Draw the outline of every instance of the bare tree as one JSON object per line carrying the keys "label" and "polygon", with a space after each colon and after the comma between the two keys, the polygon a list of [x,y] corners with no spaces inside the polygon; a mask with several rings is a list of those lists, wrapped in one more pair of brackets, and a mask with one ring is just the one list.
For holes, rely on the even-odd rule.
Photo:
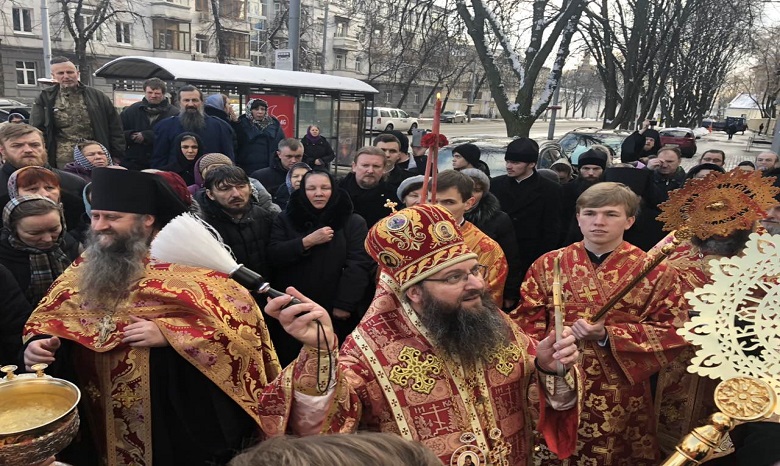
{"label": "bare tree", "polygon": [[62,26],[69,34],[74,42],[74,50],[81,75],[81,79],[87,84],[91,84],[92,77],[90,60],[91,55],[88,51],[99,30],[110,21],[121,19],[142,23],[143,17],[134,10],[134,2],[130,0],[58,0],[59,9],[54,18],[61,20]]}
{"label": "bare tree", "polygon": [[749,45],[745,43],[744,31],[751,28],[756,12],[757,2],[743,2],[738,5],[718,2],[714,0],[697,0],[697,4],[682,33],[680,42],[676,48],[669,76],[669,106],[668,121],[669,125],[690,127],[700,123],[712,107],[719,88],[724,85],[727,75],[741,57],[745,47]]}
{"label": "bare tree", "polygon": [[760,111],[762,118],[775,118],[775,104],[780,94],[780,52],[775,47],[769,46],[780,31],[780,26],[772,26],[759,31],[753,44],[750,60],[750,66],[743,72],[739,74],[736,82],[739,88],[740,92],[748,94]]}
{"label": "bare tree", "polygon": [[[531,22],[523,57],[519,55],[514,44],[520,39],[507,33],[507,25],[516,24],[516,3],[504,4],[498,1],[488,0],[456,0],[458,14],[464,22],[473,41],[487,76],[487,81],[497,107],[505,122],[508,136],[527,136],[535,120],[545,111],[559,82],[564,64],[569,54],[569,48],[578,23],[586,4],[585,0],[565,0],[559,5],[548,0],[532,0]],[[507,85],[501,71],[502,62],[508,64],[518,89],[513,99],[509,98]],[[557,45],[557,49],[541,93],[538,98],[534,92],[546,62]],[[502,55],[498,56],[492,53],[491,39],[499,44]]]}

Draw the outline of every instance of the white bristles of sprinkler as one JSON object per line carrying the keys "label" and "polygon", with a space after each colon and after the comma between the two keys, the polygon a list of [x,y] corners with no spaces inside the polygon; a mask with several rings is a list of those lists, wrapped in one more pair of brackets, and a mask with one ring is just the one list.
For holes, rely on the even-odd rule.
{"label": "white bristles of sprinkler", "polygon": [[152,241],[150,251],[151,256],[159,261],[204,268],[221,272],[230,275],[238,269],[239,265],[219,235],[212,227],[190,213],[185,213],[176,217],[165,225]]}

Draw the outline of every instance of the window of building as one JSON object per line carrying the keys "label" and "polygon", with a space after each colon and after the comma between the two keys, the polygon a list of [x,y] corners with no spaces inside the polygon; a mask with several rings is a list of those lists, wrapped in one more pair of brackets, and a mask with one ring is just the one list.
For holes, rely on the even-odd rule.
{"label": "window of building", "polygon": [[335,69],[337,70],[341,70],[345,68],[346,56],[343,54],[337,54],[336,57],[336,62]]}
{"label": "window of building", "polygon": [[227,55],[229,57],[239,59],[249,59],[249,34],[230,32],[225,32]]}
{"label": "window of building", "polygon": [[37,80],[35,62],[33,61],[16,61],[16,66],[17,84],[22,85],[37,85]]}
{"label": "window of building", "polygon": [[16,7],[12,9],[13,30],[17,32],[32,32],[32,26],[33,10],[28,8],[16,8]]}
{"label": "window of building", "polygon": [[336,18],[335,23],[335,37],[347,37],[349,24],[348,20],[341,18]]}
{"label": "window of building", "polygon": [[211,8],[210,5],[210,1],[208,0],[195,0],[195,7],[196,11],[203,12],[209,12]]}
{"label": "window of building", "polygon": [[203,54],[208,54],[209,36],[201,34],[196,35],[195,43],[196,47],[195,52]]}
{"label": "window of building", "polygon": [[419,91],[415,91],[413,95],[413,103],[416,104],[420,104],[421,93]]}
{"label": "window of building", "polygon": [[382,46],[383,40],[383,30],[380,28],[374,28],[372,33],[371,40],[371,45],[375,47],[377,47]]}
{"label": "window of building", "polygon": [[[84,11],[81,16],[76,16],[75,20],[78,28],[79,27],[84,30],[92,25],[95,21],[94,11]],[[94,29],[93,38],[98,41],[103,41],[103,28],[104,24],[102,23]]]}
{"label": "window of building", "polygon": [[117,43],[126,44],[131,44],[131,23],[126,23],[116,22],[116,39]]}
{"label": "window of building", "polygon": [[275,17],[279,15],[281,13],[282,9],[281,3],[276,1],[273,3],[274,11],[274,15]]}
{"label": "window of building", "polygon": [[258,66],[263,67],[267,66],[267,60],[265,55],[255,54],[254,53],[251,57],[251,62],[253,66]]}
{"label": "window of building", "polygon": [[361,72],[362,68],[362,58],[360,57],[356,57],[355,60],[355,71]]}
{"label": "window of building", "polygon": [[189,52],[191,47],[190,42],[190,24],[181,22],[172,21],[161,18],[153,18],[153,25],[154,48],[159,49],[183,51]]}
{"label": "window of building", "polygon": [[220,16],[222,17],[239,20],[245,19],[246,15],[246,4],[244,0],[219,0],[219,6]]}
{"label": "window of building", "polygon": [[388,90],[384,92],[385,100],[385,102],[389,103],[392,99],[392,91],[390,90]]}

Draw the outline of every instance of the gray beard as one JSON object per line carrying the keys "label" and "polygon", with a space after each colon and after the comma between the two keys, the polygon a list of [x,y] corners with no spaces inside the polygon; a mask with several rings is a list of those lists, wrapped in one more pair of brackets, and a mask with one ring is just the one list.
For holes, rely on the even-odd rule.
{"label": "gray beard", "polygon": [[187,132],[193,132],[197,133],[205,128],[205,114],[202,109],[197,112],[192,112],[188,111],[184,108],[182,108],[179,115],[180,122],[183,128]]}
{"label": "gray beard", "polygon": [[113,310],[121,301],[127,298],[131,286],[145,274],[144,260],[148,252],[147,239],[139,222],[134,226],[130,235],[114,237],[114,242],[108,246],[101,246],[98,241],[100,235],[90,230],[86,251],[84,255],[86,259],[79,269],[78,282],[79,293],[83,304],[90,308],[99,308]]}
{"label": "gray beard", "polygon": [[496,350],[508,345],[510,341],[510,329],[502,315],[502,311],[496,307],[489,294],[486,290],[481,293],[482,304],[476,309],[464,309],[461,302],[454,306],[448,305],[436,299],[423,287],[420,318],[422,323],[429,331],[433,344],[451,356],[458,356],[463,364],[472,365],[478,361],[488,362]]}

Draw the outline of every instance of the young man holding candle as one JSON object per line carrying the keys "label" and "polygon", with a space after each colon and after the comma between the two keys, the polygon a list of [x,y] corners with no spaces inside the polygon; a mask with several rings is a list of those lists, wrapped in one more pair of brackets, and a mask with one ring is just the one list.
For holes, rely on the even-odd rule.
{"label": "young man holding candle", "polygon": [[[521,290],[522,302],[512,315],[525,331],[538,339],[551,331],[554,310],[552,297],[553,263],[557,257],[560,261],[564,307],[564,319],[582,345],[583,357],[581,361],[586,380],[583,396],[584,406],[578,433],[578,447],[569,464],[630,465],[651,466],[659,463],[656,428],[649,378],[678,355],[687,344],[675,331],[687,318],[677,274],[664,264],[656,266],[606,312],[605,317],[593,323],[590,319],[610,300],[642,273],[651,257],[623,240],[623,232],[633,225],[639,206],[639,198],[627,187],[619,183],[601,182],[586,190],[577,201],[577,220],[584,237],[583,241],[543,255],[531,266]],[[546,465],[563,465],[545,446],[537,452],[537,460]]]}

